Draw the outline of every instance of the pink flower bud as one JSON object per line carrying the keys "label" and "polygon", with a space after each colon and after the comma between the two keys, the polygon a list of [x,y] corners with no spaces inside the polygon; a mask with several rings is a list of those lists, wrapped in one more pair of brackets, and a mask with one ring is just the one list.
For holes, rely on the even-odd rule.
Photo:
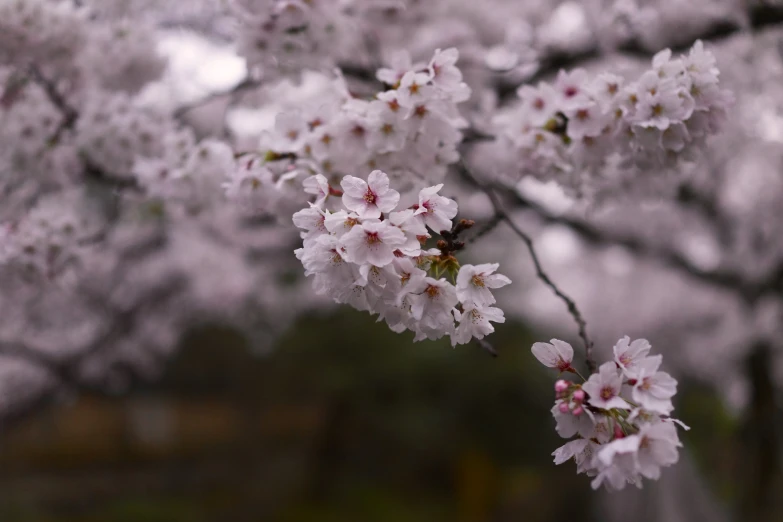
{"label": "pink flower bud", "polygon": [[580,416],[584,411],[582,407],[583,406],[578,406],[572,410],[573,415],[578,416]]}
{"label": "pink flower bud", "polygon": [[625,437],[625,435],[621,428],[619,424],[614,424],[614,438],[616,439],[620,439]]}
{"label": "pink flower bud", "polygon": [[569,413],[570,410],[567,402],[564,401],[559,404],[559,411],[562,413]]}
{"label": "pink flower bud", "polygon": [[557,381],[556,382],[554,387],[556,392],[559,394],[568,390],[569,386],[568,382],[564,380],[561,379]]}
{"label": "pink flower bud", "polygon": [[579,389],[574,392],[572,396],[574,401],[581,403],[585,400],[586,395],[584,391],[580,389]]}

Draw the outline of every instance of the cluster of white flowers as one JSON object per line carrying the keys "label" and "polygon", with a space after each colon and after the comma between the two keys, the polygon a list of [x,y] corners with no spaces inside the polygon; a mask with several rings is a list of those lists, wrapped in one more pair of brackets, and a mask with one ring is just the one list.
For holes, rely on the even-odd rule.
{"label": "cluster of white flowers", "polygon": [[391,87],[369,100],[352,97],[343,81],[338,80],[339,95],[327,100],[319,100],[301,109],[279,114],[273,131],[262,140],[262,147],[281,155],[290,155],[300,160],[309,160],[311,173],[320,172],[336,184],[344,174],[365,178],[367,172],[378,169],[388,173],[401,186],[439,183],[446,174],[447,167],[459,158],[456,148],[463,137],[459,129],[468,125],[459,113],[456,105],[470,98],[470,89],[462,80],[462,74],[456,66],[458,55],[457,49],[437,50],[428,64],[413,64],[405,53],[393,62],[396,67],[380,69],[377,74],[379,79]]}
{"label": "cluster of white flowers", "polygon": [[660,51],[653,59],[652,67],[633,82],[625,83],[622,77],[604,72],[592,80],[582,68],[569,72],[561,71],[554,84],[541,83],[536,87],[524,85],[517,92],[522,101],[517,110],[498,119],[501,129],[501,145],[515,149],[520,173],[532,175],[544,180],[553,179],[566,187],[579,189],[611,168],[631,173],[670,168],[693,156],[707,137],[720,129],[732,100],[730,92],[720,88],[715,57],[698,41],[687,55],[673,60],[671,50]]}
{"label": "cluster of white flowers", "polygon": [[266,78],[279,73],[299,72],[304,69],[320,69],[326,64],[334,66],[331,62],[335,53],[335,48],[350,32],[344,27],[347,21],[342,2],[335,0],[311,2],[299,0],[274,0],[270,1],[236,0],[232,5],[236,17],[240,24],[238,43],[239,53],[246,58],[250,67],[257,67]]}
{"label": "cluster of white flowers", "polygon": [[141,186],[145,189],[148,196],[156,198],[166,203],[179,204],[192,215],[209,207],[222,198],[221,187],[226,174],[235,170],[235,162],[233,150],[226,143],[212,139],[206,139],[196,145],[191,133],[183,131],[179,133],[166,135],[163,143],[165,150],[161,157],[138,157],[134,165],[133,173]]}
{"label": "cluster of white flowers", "polygon": [[[582,385],[560,379],[555,384],[556,401],[552,413],[556,421],[556,431],[563,438],[578,437],[553,452],[556,465],[574,458],[578,472],[593,477],[592,485],[595,490],[603,484],[612,489],[623,489],[628,482],[641,487],[642,478],[659,479],[661,468],[673,465],[678,461],[678,448],[682,446],[679,440],[675,423],[689,429],[679,421],[670,417],[673,407],[672,400],[677,390],[677,381],[667,373],[659,370],[662,362],[662,355],[649,356],[651,345],[644,338],[632,341],[626,336],[618,341],[613,348],[614,360],[604,363]],[[544,365],[565,372],[579,375],[573,364],[574,349],[567,343],[553,338],[550,343],[535,343],[532,348],[533,355]]]}
{"label": "cluster of white flowers", "polygon": [[233,168],[225,172],[228,178],[222,185],[227,198],[236,204],[243,213],[249,216],[273,216],[290,224],[290,215],[307,201],[308,195],[303,189],[302,182],[312,176],[313,169],[310,162],[293,160],[291,154],[279,155],[275,153],[269,153],[264,156],[253,153],[241,155],[236,161]]}
{"label": "cluster of white flowers", "polygon": [[107,172],[119,177],[129,177],[138,158],[155,158],[173,155],[172,162],[176,158],[187,154],[194,143],[187,131],[178,130],[174,121],[166,115],[140,106],[134,99],[122,94],[107,95],[103,94],[97,95],[84,106],[76,127],[76,145],[89,162]]}
{"label": "cluster of white flowers", "polygon": [[156,47],[157,41],[154,28],[146,24],[128,20],[110,21],[97,26],[89,34],[90,42],[84,51],[83,64],[91,69],[90,80],[99,82],[101,88],[134,94],[150,82],[160,78],[165,69],[166,62],[159,54]]}
{"label": "cluster of white flowers", "polygon": [[[41,88],[12,73],[4,74],[4,70],[0,67],[0,154],[0,192],[8,191],[23,184],[29,185],[33,183],[45,186],[71,177],[79,169],[75,150],[64,143],[68,140],[63,136],[58,136],[58,130],[63,123],[63,115],[49,100]],[[0,210],[0,217],[5,213]]]}
{"label": "cluster of white flowers", "polygon": [[78,192],[72,191],[44,198],[20,221],[0,224],[0,266],[6,266],[13,269],[23,277],[35,279],[44,278],[49,280],[59,278],[79,256],[80,243],[94,228],[89,212],[85,212]]}
{"label": "cluster of white flowers", "polygon": [[[376,314],[396,332],[411,330],[416,333],[415,340],[436,339],[448,334],[453,345],[468,343],[474,338],[481,339],[495,330],[490,322],[502,323],[505,319],[502,310],[493,306],[495,299],[490,290],[510,284],[510,279],[495,273],[498,264],[460,265],[453,253],[465,246],[458,239],[458,234],[473,224],[464,220],[452,227],[452,220],[458,212],[457,202],[440,195],[442,184],[422,189],[411,207],[398,210],[402,195],[391,188],[388,176],[380,170],[371,172],[367,181],[351,176],[342,178],[341,190],[331,187],[324,176],[317,175],[309,179],[306,188],[317,197],[311,206],[294,214],[293,221],[302,231],[303,247],[295,251],[308,276],[313,275],[315,291],[360,310]],[[427,229],[443,236],[437,248],[423,248],[423,244],[431,237]]]}
{"label": "cluster of white flowers", "polygon": [[46,65],[47,70],[54,73],[70,75],[74,67],[73,59],[84,47],[87,39],[88,23],[88,13],[86,9],[76,7],[74,2],[54,2],[50,0],[0,0],[0,60],[25,65],[30,62]]}

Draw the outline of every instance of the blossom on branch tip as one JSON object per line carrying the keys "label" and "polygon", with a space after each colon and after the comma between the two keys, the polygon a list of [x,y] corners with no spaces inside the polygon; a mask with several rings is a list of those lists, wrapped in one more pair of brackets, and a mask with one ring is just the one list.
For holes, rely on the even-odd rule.
{"label": "blossom on branch tip", "polygon": [[[556,432],[563,438],[578,437],[553,452],[557,465],[573,458],[577,464],[577,473],[584,473],[594,478],[590,484],[595,489],[603,485],[614,490],[622,489],[629,483],[641,487],[643,478],[659,479],[661,468],[677,463],[680,444],[675,424],[688,428],[679,421],[668,416],[672,410],[671,399],[676,391],[676,381],[667,374],[658,370],[661,363],[661,355],[648,356],[651,347],[644,339],[631,342],[627,335],[615,344],[615,361],[607,361],[581,385],[558,380],[555,385],[556,400],[551,412],[556,421]],[[549,360],[553,357],[551,348],[546,348]]]}
{"label": "blossom on branch tip", "polygon": [[574,353],[573,349],[569,343],[557,339],[553,339],[548,343],[538,342],[533,345],[531,349],[534,356],[544,365],[551,368],[555,368],[562,372],[571,370]]}

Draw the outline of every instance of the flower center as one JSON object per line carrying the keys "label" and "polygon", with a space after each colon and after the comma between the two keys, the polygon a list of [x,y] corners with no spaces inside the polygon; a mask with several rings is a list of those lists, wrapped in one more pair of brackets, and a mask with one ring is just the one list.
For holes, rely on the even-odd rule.
{"label": "flower center", "polygon": [[333,264],[337,264],[342,263],[343,259],[341,255],[338,253],[336,249],[332,249],[330,252],[333,254],[331,260]]}
{"label": "flower center", "polygon": [[440,292],[440,291],[439,287],[433,285],[429,285],[426,289],[425,292],[430,298],[434,298],[438,296]]}
{"label": "flower center", "polygon": [[377,232],[366,232],[366,241],[368,245],[370,245],[382,243],[382,241]]}
{"label": "flower center", "polygon": [[613,388],[608,386],[604,386],[600,391],[600,395],[599,393],[601,399],[607,401],[611,399],[615,396],[615,392]]}
{"label": "flower center", "polygon": [[477,274],[473,276],[471,281],[474,286],[483,288],[485,286],[484,279],[481,274]]}
{"label": "flower center", "polygon": [[377,197],[375,193],[370,189],[369,188],[364,196],[364,200],[369,204],[375,204],[376,202]]}

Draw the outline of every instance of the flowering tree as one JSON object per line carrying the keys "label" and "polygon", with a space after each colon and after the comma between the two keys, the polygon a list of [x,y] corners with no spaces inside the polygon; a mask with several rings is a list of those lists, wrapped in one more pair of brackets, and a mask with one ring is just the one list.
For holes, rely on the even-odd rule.
{"label": "flowering tree", "polygon": [[[783,245],[777,210],[783,191],[779,168],[781,59],[762,27],[783,18],[780,8],[703,0],[684,7],[671,1],[513,2],[346,0],[246,0],[189,2],[187,7],[159,1],[0,0],[0,224],[0,307],[0,423],[8,423],[69,390],[112,391],[157,374],[184,327],[203,318],[221,317],[249,331],[275,335],[299,313],[335,301],[375,315],[396,332],[413,331],[416,340],[448,337],[454,346],[475,343],[494,353],[489,336],[509,313],[563,328],[563,319],[574,321],[579,339],[579,363],[570,344],[556,339],[531,347],[538,361],[574,379],[555,381],[556,433],[570,441],[553,453],[557,464],[573,459],[595,486],[616,489],[660,477],[660,469],[677,463],[681,422],[671,417],[677,385],[648,341],[623,334],[652,338],[675,372],[738,384],[724,387],[727,399],[741,406],[754,396],[733,361],[760,356],[763,376],[774,373],[783,306]],[[189,94],[164,52],[185,30],[240,59],[244,74],[223,90],[211,86]]]}

